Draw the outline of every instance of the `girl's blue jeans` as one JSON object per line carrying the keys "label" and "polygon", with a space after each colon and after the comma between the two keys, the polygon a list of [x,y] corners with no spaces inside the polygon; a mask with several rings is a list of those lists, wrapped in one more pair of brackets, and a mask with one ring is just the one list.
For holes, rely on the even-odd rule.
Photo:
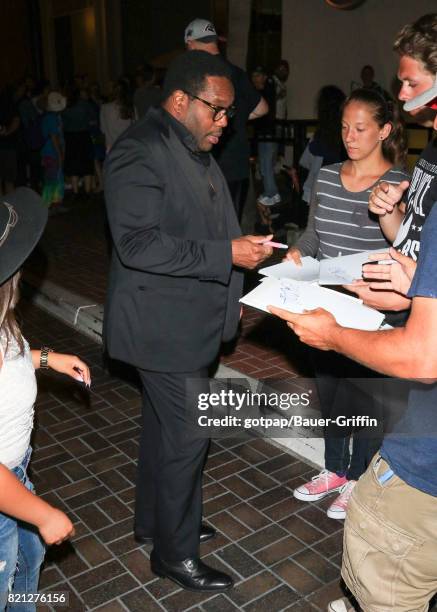
{"label": "girl's blue jeans", "polygon": [[[8,603],[8,596],[29,593],[37,593],[40,569],[45,553],[45,546],[36,528],[29,524],[0,513],[0,611],[7,610],[15,612],[34,612],[36,608],[35,604],[23,602],[11,604]],[[27,468],[32,451],[30,447],[20,465],[11,470],[27,489],[33,492],[33,486],[27,475]]]}
{"label": "girl's blue jeans", "polygon": [[278,146],[277,142],[258,142],[258,151],[260,171],[263,179],[263,196],[272,197],[278,193],[278,188],[275,177],[274,170],[275,163]]}

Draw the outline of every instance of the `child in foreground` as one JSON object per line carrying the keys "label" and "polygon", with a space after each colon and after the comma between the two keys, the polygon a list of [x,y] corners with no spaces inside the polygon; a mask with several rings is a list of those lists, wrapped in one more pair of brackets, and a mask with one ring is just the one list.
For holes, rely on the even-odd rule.
{"label": "child in foreground", "polygon": [[[90,374],[88,366],[76,356],[57,353],[46,347],[32,351],[23,336],[15,318],[15,307],[18,301],[19,270],[40,238],[47,220],[47,208],[39,196],[28,188],[21,188],[0,200],[0,611],[7,608],[8,594],[37,593],[40,570],[45,551],[45,544],[57,544],[74,534],[73,525],[66,515],[33,494],[33,486],[27,475],[27,469],[32,451],[30,441],[33,427],[34,407],[37,392],[35,370],[52,368],[90,386]],[[13,607],[24,612],[30,612],[36,609],[35,603],[21,603]]]}

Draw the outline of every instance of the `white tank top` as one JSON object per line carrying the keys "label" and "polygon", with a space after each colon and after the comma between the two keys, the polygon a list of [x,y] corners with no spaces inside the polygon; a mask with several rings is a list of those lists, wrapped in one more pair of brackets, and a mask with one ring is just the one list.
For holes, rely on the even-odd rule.
{"label": "white tank top", "polygon": [[25,353],[20,356],[18,343],[12,338],[10,338],[6,354],[6,335],[4,331],[0,331],[0,351],[3,363],[0,369],[0,463],[10,468],[19,465],[29,445],[33,426],[34,406],[37,390],[35,371],[28,343],[24,339]]}

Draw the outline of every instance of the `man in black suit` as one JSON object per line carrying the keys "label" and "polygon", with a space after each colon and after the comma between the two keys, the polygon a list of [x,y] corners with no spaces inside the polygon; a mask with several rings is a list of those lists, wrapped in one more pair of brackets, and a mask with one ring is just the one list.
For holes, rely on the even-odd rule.
{"label": "man in black suit", "polygon": [[150,565],[156,574],[170,578],[184,588],[197,591],[220,591],[233,586],[230,577],[207,566],[199,559],[199,542],[213,536],[215,530],[201,523],[201,477],[209,440],[194,426],[192,415],[198,400],[189,381],[197,380],[196,392],[209,392],[208,368],[218,355],[221,342],[232,339],[236,335],[240,311],[238,302],[242,287],[242,268],[253,268],[271,254],[271,248],[263,243],[267,237],[241,236],[231,198],[223,176],[209,152],[218,141],[233,111],[233,89],[228,69],[221,59],[201,50],[180,55],[168,70],[164,86],[162,108],[149,110],[146,116],[126,131],[111,150],[105,169],[105,191],[109,223],[114,244],[105,320],[106,343],[110,356],[134,365],[138,370],[144,388],[143,423],[140,445],[135,520],[135,532],[138,539],[154,538]]}

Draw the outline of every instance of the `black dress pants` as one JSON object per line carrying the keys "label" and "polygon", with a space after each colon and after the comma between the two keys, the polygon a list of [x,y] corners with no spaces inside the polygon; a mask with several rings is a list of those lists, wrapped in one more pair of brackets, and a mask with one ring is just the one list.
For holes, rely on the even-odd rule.
{"label": "black dress pants", "polygon": [[154,549],[160,558],[173,562],[199,556],[199,539],[202,514],[202,472],[208,448],[209,441],[195,424],[197,409],[197,393],[210,393],[207,367],[197,371],[184,373],[168,373],[139,370],[143,386],[143,407],[136,495],[135,518],[135,530],[137,534],[153,537]]}

